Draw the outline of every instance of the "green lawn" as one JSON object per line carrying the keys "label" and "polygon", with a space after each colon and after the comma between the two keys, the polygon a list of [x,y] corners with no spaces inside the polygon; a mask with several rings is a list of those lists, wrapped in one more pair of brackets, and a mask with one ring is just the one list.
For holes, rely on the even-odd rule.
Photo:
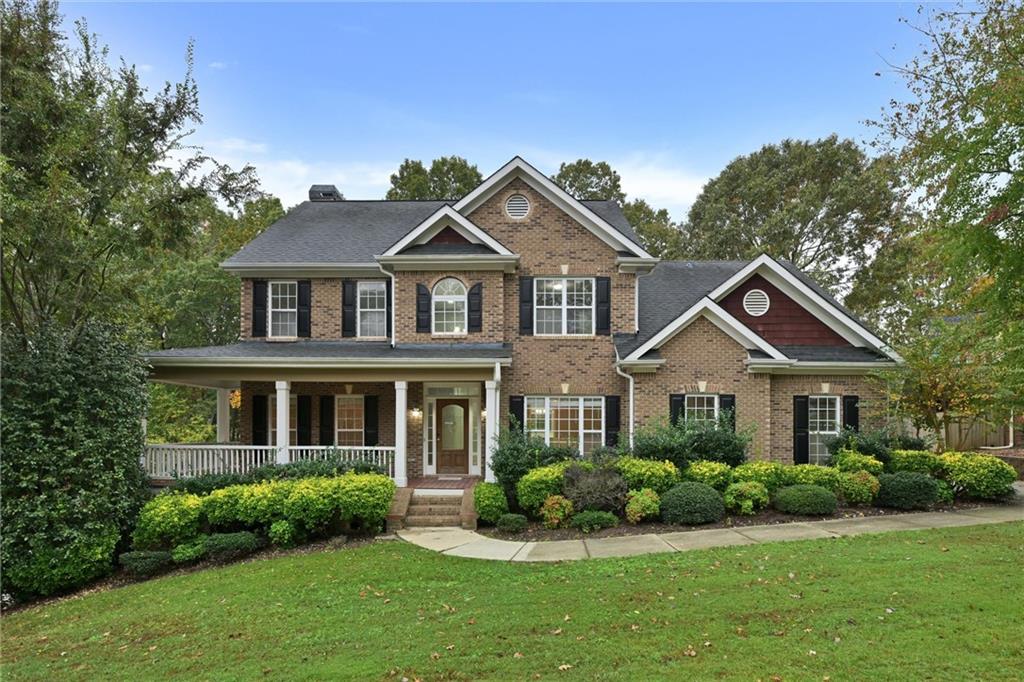
{"label": "green lawn", "polygon": [[518,565],[445,557],[399,542],[381,542],[359,548],[266,560],[160,579],[19,612],[2,619],[4,679],[194,679],[382,679],[390,676],[429,679],[632,679],[653,678],[826,679],[1019,679],[1024,669],[1024,522],[987,526],[766,545],[560,565]]}

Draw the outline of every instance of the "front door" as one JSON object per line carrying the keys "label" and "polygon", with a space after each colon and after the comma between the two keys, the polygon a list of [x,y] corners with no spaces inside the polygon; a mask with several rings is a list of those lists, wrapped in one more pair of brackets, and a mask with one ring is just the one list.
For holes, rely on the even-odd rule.
{"label": "front door", "polygon": [[468,399],[437,399],[435,408],[438,420],[437,437],[438,464],[437,469],[438,473],[457,474],[467,474],[469,461],[468,454]]}

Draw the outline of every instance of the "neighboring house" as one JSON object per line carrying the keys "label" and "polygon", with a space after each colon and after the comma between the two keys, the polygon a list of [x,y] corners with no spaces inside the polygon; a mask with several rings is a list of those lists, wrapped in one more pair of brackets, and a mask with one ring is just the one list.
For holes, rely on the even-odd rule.
{"label": "neighboring house", "polygon": [[[332,186],[313,186],[309,198],[222,264],[241,278],[242,341],[227,346],[165,350],[149,354],[154,380],[241,391],[240,423],[245,445],[231,451],[248,464],[317,456],[328,445],[381,458],[402,487],[412,479],[449,474],[493,476],[487,465],[499,424],[503,429],[511,417],[547,442],[572,444],[584,451],[631,440],[635,429],[659,418],[715,419],[720,410],[733,409],[738,429],[754,428],[751,457],[786,462],[824,462],[824,439],[846,425],[856,427],[868,404],[881,398],[864,378],[867,372],[899,360],[886,344],[794,266],[763,256],[750,262],[661,262],[646,252],[615,201],[577,201],[517,156],[462,199],[450,201],[341,201]],[[201,466],[224,452],[194,447],[187,466],[181,453],[150,464],[152,474]],[[227,391],[222,389],[219,414],[226,426]]]}

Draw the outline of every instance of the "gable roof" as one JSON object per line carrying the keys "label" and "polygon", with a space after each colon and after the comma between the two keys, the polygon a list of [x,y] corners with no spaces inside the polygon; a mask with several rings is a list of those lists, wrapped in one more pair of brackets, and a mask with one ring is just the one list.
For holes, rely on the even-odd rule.
{"label": "gable roof", "polygon": [[[388,248],[440,208],[454,202],[442,201],[343,200],[327,202],[302,202],[222,263],[224,269],[233,270],[263,266],[278,267],[290,265],[321,265],[325,266],[364,265],[376,267],[375,256],[384,253]],[[584,205],[602,217],[628,240],[637,241],[635,233],[616,201],[583,201]]]}
{"label": "gable roof", "polygon": [[485,245],[491,252],[502,255],[513,255],[507,248],[470,220],[447,204],[440,207],[382,253],[386,256],[396,255],[411,246],[426,245],[429,239],[445,228],[451,227],[472,243]]}
{"label": "gable roof", "polygon": [[551,202],[617,251],[624,251],[631,255],[655,260],[638,242],[626,237],[621,231],[584,202],[577,200],[543,174],[520,157],[516,156],[454,205],[455,210],[468,215],[507,184],[512,178],[519,177]]}

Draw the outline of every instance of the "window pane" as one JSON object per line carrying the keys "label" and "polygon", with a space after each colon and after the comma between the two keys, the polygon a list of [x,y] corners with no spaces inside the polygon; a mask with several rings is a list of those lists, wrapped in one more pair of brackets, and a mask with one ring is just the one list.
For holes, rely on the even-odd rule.
{"label": "window pane", "polygon": [[459,300],[455,301],[447,300],[435,300],[434,305],[434,333],[464,333],[466,328],[465,325],[465,300]]}
{"label": "window pane", "polygon": [[578,446],[579,438],[580,415],[578,398],[550,398],[550,405],[551,414],[550,421],[551,434],[550,439],[551,444]]}
{"label": "window pane", "polygon": [[359,285],[359,306],[360,310],[384,310],[386,305],[386,292],[385,283],[381,282],[361,282]]}
{"label": "window pane", "polygon": [[593,303],[593,282],[589,279],[571,279],[567,281],[567,305],[572,306],[585,306],[590,307]]}
{"label": "window pane", "polygon": [[363,446],[364,413],[363,408],[363,396],[346,396],[335,396],[336,416],[335,414],[336,443],[340,446]]}
{"label": "window pane", "polygon": [[585,309],[571,309],[567,311],[567,334],[586,334],[588,335],[592,333],[592,311],[589,307]]}
{"label": "window pane", "polygon": [[360,312],[359,325],[360,336],[371,337],[381,337],[386,336],[386,313],[383,311],[365,311]]}
{"label": "window pane", "polygon": [[689,421],[706,422],[712,422],[716,420],[717,416],[717,408],[716,410],[717,397],[713,395],[686,395],[685,419]]}
{"label": "window pane", "polygon": [[536,333],[541,334],[562,334],[562,313],[561,309],[547,309],[541,308],[536,310]]}
{"label": "window pane", "polygon": [[462,450],[465,445],[465,411],[462,406],[454,404],[444,406],[440,413],[441,425],[441,450]]}
{"label": "window pane", "polygon": [[273,311],[271,315],[271,336],[297,336],[297,312],[293,311]]}
{"label": "window pane", "polygon": [[546,411],[544,398],[526,398],[525,413],[524,418],[526,422],[525,426],[528,432],[539,436],[542,438],[546,438]]}
{"label": "window pane", "polygon": [[823,465],[828,464],[830,457],[825,444],[828,438],[839,432],[838,397],[832,396],[809,397],[808,408],[809,448],[809,463]]}
{"label": "window pane", "polygon": [[535,293],[536,305],[541,306],[556,306],[561,307],[563,299],[564,287],[562,280],[552,279],[537,279],[535,282]]}
{"label": "window pane", "polygon": [[463,296],[466,292],[465,287],[457,280],[452,278],[448,278],[438,282],[434,289],[434,296]]}

